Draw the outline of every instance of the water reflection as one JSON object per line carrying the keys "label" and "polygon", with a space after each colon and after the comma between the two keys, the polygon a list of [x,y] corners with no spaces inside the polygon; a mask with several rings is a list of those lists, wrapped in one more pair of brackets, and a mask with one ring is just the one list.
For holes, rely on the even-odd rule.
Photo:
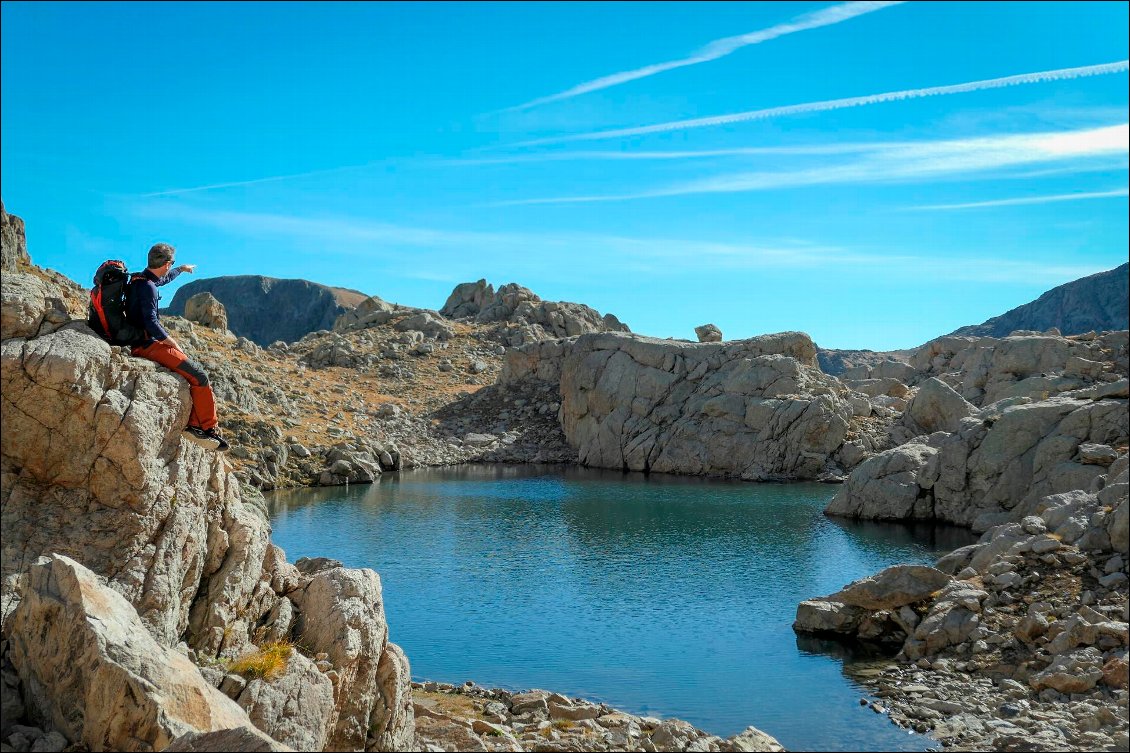
{"label": "water reflection", "polygon": [[864,546],[871,544],[880,548],[892,546],[902,547],[920,545],[939,552],[948,552],[960,547],[976,542],[979,537],[967,528],[948,524],[919,521],[883,522],[864,520],[853,520],[830,516],[829,521],[841,528]]}
{"label": "water reflection", "polygon": [[[838,590],[844,583],[897,562],[931,562],[950,535],[927,527],[834,521],[821,514],[836,488],[818,484],[757,484],[585,469],[520,466],[466,466],[385,475],[371,486],[279,492],[269,496],[276,541],[292,556],[328,556],[381,572],[393,639],[407,649],[415,677],[517,688],[542,687],[601,700],[637,713],[681,717],[716,734],[731,735],[752,723],[772,733],[791,749],[850,750],[921,750],[925,744],[857,705],[860,689],[847,677],[837,649],[799,641],[791,629],[798,601]],[[810,723],[814,699],[819,699],[822,725]]]}

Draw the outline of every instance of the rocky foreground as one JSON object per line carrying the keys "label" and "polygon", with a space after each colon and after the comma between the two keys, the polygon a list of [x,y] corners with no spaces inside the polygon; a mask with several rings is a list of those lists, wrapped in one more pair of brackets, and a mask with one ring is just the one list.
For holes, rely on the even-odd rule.
{"label": "rocky foreground", "polygon": [[542,690],[514,693],[506,690],[481,688],[469,682],[461,686],[429,682],[413,684],[418,745],[426,751],[634,751],[783,751],[776,739],[752,727],[727,739],[706,733],[681,720],[634,716],[607,706]]}
{"label": "rocky foreground", "polygon": [[798,631],[884,645],[897,654],[896,663],[858,678],[874,691],[873,709],[888,712],[896,723],[929,734],[955,750],[1126,750],[1128,745],[1128,563],[1130,559],[1130,469],[1126,331],[1073,338],[1028,334],[1001,339],[943,338],[919,350],[908,365],[922,381],[889,431],[897,446],[874,455],[854,469],[826,512],[867,519],[947,521],[984,531],[979,542],[943,556],[934,568],[897,566],[844,587],[840,592],[800,603],[794,627]]}

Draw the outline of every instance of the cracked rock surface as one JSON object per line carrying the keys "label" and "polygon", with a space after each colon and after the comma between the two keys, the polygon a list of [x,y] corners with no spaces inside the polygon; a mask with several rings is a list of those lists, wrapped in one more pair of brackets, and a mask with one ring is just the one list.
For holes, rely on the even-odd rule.
{"label": "cracked rock surface", "polygon": [[[0,550],[2,640],[0,648],[5,740],[36,738],[36,746],[82,744],[95,749],[149,750],[189,733],[212,733],[234,720],[246,725],[248,719],[276,741],[354,749],[408,750],[415,744],[407,658],[389,640],[377,573],[332,565],[302,572],[269,539],[270,528],[260,495],[239,483],[222,454],[209,453],[181,438],[191,405],[186,381],[155,365],[107,345],[80,320],[57,326],[29,328],[0,342],[0,412],[4,429],[0,443],[0,511],[4,533]],[[47,312],[70,297],[65,288],[50,296],[20,298],[19,276],[4,272],[4,301],[19,299],[27,305],[3,308],[4,333],[12,332],[11,317],[31,311],[30,321],[48,321]],[[242,676],[226,669],[263,657],[273,646],[285,659],[285,673]],[[52,276],[33,267],[26,273],[49,282]],[[192,747],[208,744],[192,737]]]}

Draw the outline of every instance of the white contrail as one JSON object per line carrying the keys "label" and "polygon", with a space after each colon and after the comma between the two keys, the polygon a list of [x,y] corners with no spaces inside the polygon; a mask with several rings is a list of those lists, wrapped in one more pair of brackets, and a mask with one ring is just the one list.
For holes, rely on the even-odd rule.
{"label": "white contrail", "polygon": [[916,142],[896,142],[874,143],[854,143],[759,147],[742,147],[702,150],[650,151],[571,151],[514,155],[491,158],[474,158],[443,160],[432,164],[454,166],[506,165],[544,162],[575,161],[660,161],[704,159],[733,156],[834,155],[874,151],[912,145]]}
{"label": "white contrail", "polygon": [[308,177],[370,167],[377,163],[372,162],[364,164],[344,166],[317,170],[294,174],[270,176],[245,180],[166,190],[137,195],[141,198],[146,198],[175,195],[217,189],[259,184],[263,183]]}
{"label": "white contrail", "polygon": [[990,171],[1050,163],[1112,157],[1122,159],[1127,155],[1130,142],[1130,122],[1116,125],[1083,130],[1004,135],[945,141],[903,142],[890,146],[879,146],[851,161],[780,172],[757,171],[732,172],[626,194],[551,197],[495,202],[493,206],[602,202],[710,193],[727,193],[849,183],[878,183],[937,179],[945,176],[984,173]]}
{"label": "white contrail", "polygon": [[1068,201],[1129,196],[1130,192],[1126,187],[1109,191],[1050,195],[953,204],[929,205],[911,207],[907,210],[946,210],[989,207],[1023,205],[1038,204]]}
{"label": "white contrail", "polygon": [[702,118],[668,122],[647,126],[619,129],[525,141],[510,146],[528,146],[632,136],[713,126],[792,115],[839,109],[939,95],[963,93],[1026,84],[1065,80],[1124,72],[1130,68],[1130,59],[1111,63],[1031,73],[944,86],[907,90],[784,106]]}
{"label": "white contrail", "polygon": [[845,3],[796,17],[788,22],[755,32],[714,40],[689,57],[642,67],[634,70],[616,73],[586,82],[556,94],[540,98],[499,111],[504,112],[521,110],[607,88],[674,69],[711,61],[726,56],[743,47],[756,44],[789,34],[835,24],[894,5],[902,4],[903,0],[895,2],[857,2]]}

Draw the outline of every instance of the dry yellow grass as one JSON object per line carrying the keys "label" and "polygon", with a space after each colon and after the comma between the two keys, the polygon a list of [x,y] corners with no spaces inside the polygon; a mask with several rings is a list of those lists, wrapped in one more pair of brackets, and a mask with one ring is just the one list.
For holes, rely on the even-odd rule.
{"label": "dry yellow grass", "polygon": [[278,641],[265,644],[256,651],[235,660],[228,667],[229,671],[244,676],[254,678],[270,679],[281,673],[286,667],[289,658],[294,649],[293,645],[288,641]]}
{"label": "dry yellow grass", "polygon": [[[413,358],[409,361],[417,376],[404,382],[344,367],[313,368],[301,367],[294,356],[281,356],[264,349],[253,355],[240,350],[229,337],[204,326],[192,325],[199,344],[196,349],[199,357],[228,361],[253,381],[265,381],[281,388],[294,400],[299,415],[289,423],[268,413],[256,417],[278,426],[285,436],[308,447],[335,443],[343,437],[370,435],[379,423],[357,424],[357,405],[363,405],[368,411],[390,402],[413,414],[426,414],[456,399],[462,393],[473,393],[483,388],[483,384],[468,382],[467,372],[471,359],[462,354],[462,346],[469,345],[476,328],[462,323],[451,323],[455,333],[450,350]],[[256,466],[257,460],[228,456],[232,470]],[[221,426],[226,417],[234,415],[237,406],[220,405]],[[456,368],[446,372],[439,369],[439,361],[450,357]],[[333,424],[344,431],[339,435],[330,434],[331,417],[342,414]],[[356,342],[361,332],[349,332],[345,337]],[[358,346],[359,350],[374,350],[375,346]],[[501,366],[488,359],[494,370]]]}
{"label": "dry yellow grass", "polygon": [[433,692],[427,692],[420,690],[413,690],[413,700],[417,702],[423,701],[425,705],[437,711],[453,716],[463,718],[472,718],[481,717],[480,710],[472,697],[460,694]]}

